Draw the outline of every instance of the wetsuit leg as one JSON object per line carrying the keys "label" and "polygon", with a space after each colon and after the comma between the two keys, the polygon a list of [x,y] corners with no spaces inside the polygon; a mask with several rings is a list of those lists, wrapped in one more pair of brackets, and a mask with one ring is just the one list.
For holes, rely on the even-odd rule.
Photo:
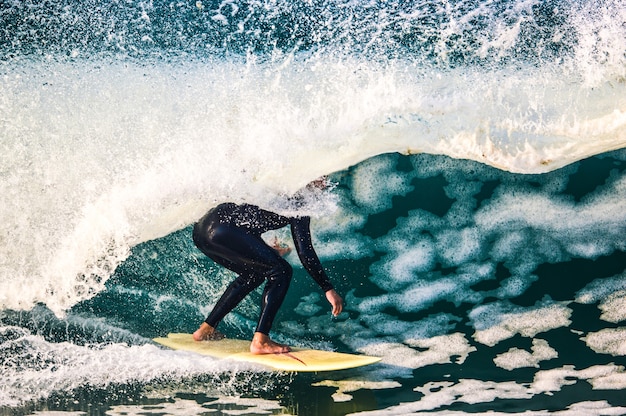
{"label": "wetsuit leg", "polygon": [[274,319],[285,297],[292,275],[292,267],[276,251],[267,245],[259,235],[253,234],[247,230],[229,224],[211,223],[207,226],[197,225],[194,229],[194,242],[201,251],[219,264],[235,272],[240,276],[230,284],[207,318],[206,323],[214,327],[239,303],[253,290],[266,281],[263,297],[261,313],[256,331],[269,334]]}

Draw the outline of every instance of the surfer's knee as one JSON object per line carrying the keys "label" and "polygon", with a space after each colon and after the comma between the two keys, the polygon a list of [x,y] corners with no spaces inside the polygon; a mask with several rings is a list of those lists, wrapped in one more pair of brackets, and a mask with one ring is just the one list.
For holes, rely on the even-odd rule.
{"label": "surfer's knee", "polygon": [[271,282],[283,284],[289,284],[291,280],[293,273],[293,269],[291,265],[286,261],[284,259],[280,258],[273,266],[269,271],[267,276],[267,280]]}

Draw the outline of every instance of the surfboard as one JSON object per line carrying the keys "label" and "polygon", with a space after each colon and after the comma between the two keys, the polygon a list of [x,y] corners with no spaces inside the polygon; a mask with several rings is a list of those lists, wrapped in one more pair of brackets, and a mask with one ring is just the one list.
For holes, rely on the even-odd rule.
{"label": "surfboard", "polygon": [[333,371],[359,367],[375,363],[382,358],[370,356],[302,348],[293,348],[290,353],[256,355],[249,352],[250,341],[235,339],[224,339],[217,341],[204,341],[198,342],[193,339],[191,334],[179,333],[171,333],[166,337],[152,339],[157,343],[172,349],[188,351],[221,359],[226,359],[259,364],[280,371],[307,372]]}

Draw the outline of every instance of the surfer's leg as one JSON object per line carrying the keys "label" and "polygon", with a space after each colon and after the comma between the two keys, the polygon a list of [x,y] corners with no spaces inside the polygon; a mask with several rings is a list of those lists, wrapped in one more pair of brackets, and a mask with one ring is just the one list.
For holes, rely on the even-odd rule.
{"label": "surfer's leg", "polygon": [[273,267],[262,272],[251,274],[242,274],[235,279],[227,288],[216,304],[212,311],[207,318],[205,322],[215,328],[222,319],[252,291],[260,286],[265,279],[267,281],[262,298],[261,311],[256,331],[264,334],[269,335],[274,320],[283,302],[290,284],[292,273],[292,269],[290,265],[281,258],[280,261],[285,264],[278,263]]}
{"label": "surfer's leg", "polygon": [[290,351],[290,347],[274,342],[268,337],[275,317],[282,304],[288,289],[291,279],[292,273],[292,269],[287,262],[280,258],[286,265],[278,263],[270,272],[267,278],[267,282],[263,292],[261,312],[256,330],[250,347],[250,351],[255,354],[283,353]]}
{"label": "surfer's leg", "polygon": [[252,276],[242,276],[240,275],[230,284],[220,298],[211,312],[204,322],[214,328],[216,328],[223,318],[233,309],[253,290],[260,286],[263,281],[262,279],[256,279]]}
{"label": "surfer's leg", "polygon": [[194,243],[208,256],[218,263],[239,274],[238,278],[234,281],[229,286],[205,321],[210,327],[215,328],[225,315],[230,311],[266,279],[267,283],[263,296],[262,309],[259,320],[257,332],[267,337],[267,341],[254,348],[256,353],[273,352],[277,349],[284,350],[289,348],[269,341],[268,335],[275,317],[287,292],[292,274],[292,267],[275,250],[266,244],[260,236],[250,233],[246,230],[227,224],[218,224],[202,233],[197,233],[194,229]]}
{"label": "surfer's leg", "polygon": [[[256,330],[255,332],[260,332],[268,336],[274,320],[283,302],[290,284],[292,273],[292,268],[288,265],[277,263],[275,267],[267,274],[267,282],[264,289],[262,299],[261,312]],[[282,258],[282,263],[287,263]]]}

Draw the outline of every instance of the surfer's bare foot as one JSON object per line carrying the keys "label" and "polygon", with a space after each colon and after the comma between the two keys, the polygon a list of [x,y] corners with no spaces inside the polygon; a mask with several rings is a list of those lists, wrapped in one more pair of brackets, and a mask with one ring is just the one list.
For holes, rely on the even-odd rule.
{"label": "surfer's bare foot", "polygon": [[268,335],[259,332],[255,332],[252,342],[250,346],[250,352],[253,354],[270,354],[285,353],[291,351],[290,347],[285,345],[279,344],[271,340]]}
{"label": "surfer's bare foot", "polygon": [[195,341],[214,340],[220,340],[226,337],[213,327],[204,322],[203,322],[199,328],[193,334],[193,338]]}

